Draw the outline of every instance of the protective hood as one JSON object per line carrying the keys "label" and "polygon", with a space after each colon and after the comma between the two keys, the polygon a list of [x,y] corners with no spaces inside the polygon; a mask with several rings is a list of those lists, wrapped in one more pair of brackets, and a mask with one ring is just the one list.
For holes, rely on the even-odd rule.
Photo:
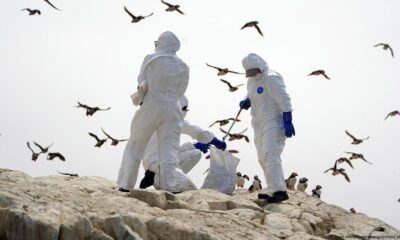
{"label": "protective hood", "polygon": [[260,57],[259,55],[252,53],[250,53],[250,54],[243,58],[242,63],[244,69],[246,70],[256,68],[260,69],[262,73],[268,73],[269,69],[269,67],[265,60]]}
{"label": "protective hood", "polygon": [[172,53],[176,53],[180,48],[180,42],[176,35],[168,30],[160,35],[158,39],[158,43],[155,52],[158,53],[167,53],[165,52]]}

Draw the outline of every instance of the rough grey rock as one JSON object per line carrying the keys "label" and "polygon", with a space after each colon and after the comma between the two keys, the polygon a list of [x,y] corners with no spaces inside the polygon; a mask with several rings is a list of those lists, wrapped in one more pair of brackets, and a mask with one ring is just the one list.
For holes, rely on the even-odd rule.
{"label": "rough grey rock", "polygon": [[289,191],[290,199],[284,203],[267,205],[262,201],[257,200],[257,192],[249,193],[244,189],[239,190],[232,196],[206,189],[185,192],[176,195],[161,191],[151,190],[135,190],[128,193],[119,192],[115,182],[99,177],[68,177],[62,176],[32,177],[22,172],[5,169],[0,169],[0,240],[23,239],[36,240],[59,239],[64,240],[71,239],[84,240],[137,239],[151,240],[176,239],[222,240],[229,239],[266,239],[270,240],[285,239],[293,240],[308,239],[360,239],[370,236],[376,238],[400,236],[400,231],[377,219],[371,218],[362,213],[352,214],[339,207],[325,203],[319,199],[311,197],[304,193],[295,191]]}

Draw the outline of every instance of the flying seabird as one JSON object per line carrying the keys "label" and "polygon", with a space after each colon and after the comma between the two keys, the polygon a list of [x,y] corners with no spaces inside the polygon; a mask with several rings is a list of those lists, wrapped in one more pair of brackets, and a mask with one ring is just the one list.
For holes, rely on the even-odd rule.
{"label": "flying seabird", "polygon": [[[219,126],[223,126],[228,124],[230,122],[228,121],[233,121],[236,119],[232,118],[230,118],[226,119],[218,120],[211,124],[209,127],[212,127],[214,124],[219,123]],[[238,119],[235,121],[240,122],[240,120]]]}
{"label": "flying seabird", "polygon": [[161,1],[162,3],[168,6],[168,8],[164,11],[176,11],[183,15],[185,14],[179,9],[180,7],[180,5],[174,5],[166,2],[162,0]]}
{"label": "flying seabird", "polygon": [[126,7],[125,5],[124,8],[124,9],[126,13],[130,16],[131,16],[132,20],[131,22],[134,23],[136,23],[140,21],[141,20],[146,19],[144,18],[149,17],[153,15],[153,13],[150,14],[145,16],[136,16],[131,13]]}
{"label": "flying seabird", "polygon": [[219,80],[227,84],[229,88],[229,91],[232,92],[236,91],[241,86],[245,84],[240,84],[236,86],[232,86],[229,82],[223,79],[221,79]]}
{"label": "flying seabird", "polygon": [[362,139],[358,139],[356,138],[346,130],[345,129],[345,133],[354,140],[352,141],[354,142],[350,143],[356,145],[361,143],[365,140],[369,139],[369,135],[367,138]]}
{"label": "flying seabird", "polygon": [[337,169],[337,161],[335,161],[335,163],[334,167],[330,168],[323,173],[327,173],[328,171],[332,171],[332,175],[334,176],[339,175],[339,174],[344,176],[347,181],[350,182],[350,180],[348,176],[345,172],[345,168],[344,170],[343,168]]}
{"label": "flying seabird", "polygon": [[120,142],[127,141],[128,139],[119,140],[112,137],[104,131],[103,127],[102,129],[103,133],[112,141],[111,144],[111,145],[115,146]]}
{"label": "flying seabird", "polygon": [[97,137],[98,136],[94,134],[89,132],[89,135],[92,137],[96,139],[97,143],[96,142],[95,147],[100,147],[107,141],[107,137],[106,139],[100,139]]}
{"label": "flying seabird", "polygon": [[53,160],[55,158],[59,158],[61,161],[65,161],[65,157],[61,154],[58,152],[50,152],[49,154],[48,152],[47,160]]}
{"label": "flying seabird", "polygon": [[393,117],[397,115],[400,115],[400,112],[398,110],[394,110],[396,111],[393,111],[389,113],[388,114],[384,120],[385,120],[389,117]]}
{"label": "flying seabird", "polygon": [[[243,134],[246,130],[247,132],[247,127],[246,129],[239,133],[231,134],[233,133],[228,133],[229,139],[227,140],[231,141],[235,140],[239,140],[243,138],[245,139],[245,141],[249,143],[250,142],[248,136],[247,136]],[[227,134],[227,132],[221,128],[220,127],[220,131],[226,134]]]}
{"label": "flying seabird", "polygon": [[364,158],[363,154],[351,152],[346,152],[345,150],[345,153],[350,154],[351,154],[351,157],[349,158],[350,160],[361,159],[366,162],[370,164],[372,164],[372,163],[368,161]]}
{"label": "flying seabird", "polygon": [[37,9],[33,9],[33,10],[29,8],[25,8],[20,11],[23,11],[25,10],[29,12],[29,15],[35,15],[36,14],[41,15],[41,11]]}
{"label": "flying seabird", "polygon": [[349,165],[350,165],[351,168],[354,168],[352,164],[349,159],[342,157],[336,160],[337,163],[344,163],[345,162]]}
{"label": "flying seabird", "polygon": [[236,176],[236,182],[238,189],[239,187],[243,188],[244,187],[245,179],[249,180],[248,181],[250,180],[248,176],[246,175],[244,175],[242,176],[241,172],[237,172],[236,174],[237,178]]}
{"label": "flying seabird", "polygon": [[227,68],[220,68],[215,66],[209,65],[207,62],[206,65],[212,68],[214,68],[218,70],[218,74],[216,75],[221,76],[228,74],[226,73],[242,74],[244,73],[240,73],[235,71],[230,70]]}
{"label": "flying seabird", "polygon": [[45,148],[38,144],[39,143],[33,142],[37,147],[41,149],[41,153],[47,153],[49,149],[54,143],[53,143],[50,145],[46,147]]}
{"label": "flying seabird", "polygon": [[249,21],[251,22],[247,22],[242,28],[241,26],[241,30],[247,27],[255,27],[258,32],[261,36],[263,36],[263,32],[262,34],[261,30],[258,25],[260,23],[257,21]]}
{"label": "flying seabird", "polygon": [[309,76],[316,75],[314,76],[323,75],[327,80],[331,80],[330,79],[326,74],[324,70],[317,70],[312,72],[307,76]]}
{"label": "flying seabird", "polygon": [[383,50],[387,50],[389,49],[393,58],[394,58],[394,56],[393,49],[391,48],[389,44],[385,43],[380,43],[373,46],[376,47],[382,46],[383,48]]}
{"label": "flying seabird", "polygon": [[85,108],[86,110],[86,116],[92,116],[95,112],[100,111],[106,111],[112,109],[109,107],[105,109],[101,109],[98,107],[90,107],[84,104],[81,104],[78,100],[78,106],[74,106],[77,108]]}
{"label": "flying seabird", "polygon": [[31,150],[32,154],[32,161],[36,161],[37,160],[39,156],[42,152],[36,153],[35,153],[31,147],[29,142],[27,142],[27,145],[30,150]]}
{"label": "flying seabird", "polygon": [[297,173],[293,172],[292,172],[288,179],[285,180],[287,189],[294,190],[294,187],[297,181],[297,178],[295,178],[299,175]]}

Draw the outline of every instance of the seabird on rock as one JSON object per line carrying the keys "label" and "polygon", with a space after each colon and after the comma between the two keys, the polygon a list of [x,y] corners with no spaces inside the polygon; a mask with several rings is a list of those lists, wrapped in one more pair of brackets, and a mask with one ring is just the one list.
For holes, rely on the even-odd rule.
{"label": "seabird on rock", "polygon": [[236,177],[237,175],[236,179],[236,183],[238,188],[240,187],[243,188],[244,186],[245,180],[246,178],[249,182],[249,177],[246,175],[244,175],[242,176],[241,172],[237,172]]}
{"label": "seabird on rock", "polygon": [[294,187],[297,181],[297,178],[295,178],[299,175],[297,173],[293,172],[292,173],[289,177],[289,178],[285,180],[287,189],[291,190],[295,190]]}
{"label": "seabird on rock", "polygon": [[249,187],[249,191],[251,192],[259,190],[263,189],[262,188],[261,181],[259,179],[257,175],[256,176],[255,174],[254,179],[251,186]]}
{"label": "seabird on rock", "polygon": [[297,190],[304,192],[308,185],[307,183],[308,179],[306,178],[301,178],[300,177],[299,182],[297,185]]}

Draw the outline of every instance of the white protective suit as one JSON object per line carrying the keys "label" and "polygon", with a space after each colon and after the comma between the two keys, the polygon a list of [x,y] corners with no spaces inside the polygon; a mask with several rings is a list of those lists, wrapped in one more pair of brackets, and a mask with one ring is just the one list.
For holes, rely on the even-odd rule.
{"label": "white protective suit", "polygon": [[[179,147],[179,152],[178,157],[176,160],[176,165],[173,172],[175,180],[175,191],[177,192],[193,190],[197,189],[195,185],[186,174],[201,160],[201,151],[195,148],[191,142],[186,142]],[[160,164],[158,147],[157,144],[157,133],[154,133],[145,151],[143,159],[143,165],[146,170],[149,170],[155,173],[154,182],[154,188],[159,189],[162,184],[163,179],[160,178],[159,171]],[[184,119],[180,133],[188,135],[200,142],[206,144],[210,142],[214,137],[212,133],[192,124],[188,121]],[[180,100],[181,107],[188,106],[187,98],[184,95]],[[184,118],[185,118],[187,112],[183,112]],[[169,178],[164,180],[169,181]]]}
{"label": "white protective suit", "polygon": [[291,101],[289,96],[286,91],[285,85],[283,79],[280,74],[274,71],[270,70],[266,62],[259,56],[255,54],[250,54],[242,60],[242,64],[245,70],[257,68],[262,72],[253,77],[249,77],[247,85],[248,94],[251,104],[252,125],[254,130],[254,141],[256,146],[259,162],[264,172],[267,185],[267,192],[272,193],[279,191],[286,191],[284,176],[280,157],[284,147],[286,139],[283,124],[282,112],[287,112],[292,111]]}
{"label": "white protective suit", "polygon": [[159,36],[158,43],[154,54],[147,55],[142,65],[138,79],[138,89],[136,93],[132,95],[132,99],[135,105],[141,104],[140,108],[136,111],[131,124],[131,132],[130,137],[125,149],[117,181],[119,187],[128,190],[132,189],[136,183],[138,172],[142,158],[148,142],[156,131],[158,135],[157,144],[159,150],[160,168],[161,179],[168,179],[168,181],[162,181],[161,189],[168,191],[174,192],[175,184],[175,179],[173,175],[176,160],[178,156],[178,150],[180,138],[180,129],[182,125],[183,117],[179,100],[183,95],[187,89],[189,78],[189,68],[176,54],[180,47],[180,41],[173,33],[168,31],[163,33]]}

